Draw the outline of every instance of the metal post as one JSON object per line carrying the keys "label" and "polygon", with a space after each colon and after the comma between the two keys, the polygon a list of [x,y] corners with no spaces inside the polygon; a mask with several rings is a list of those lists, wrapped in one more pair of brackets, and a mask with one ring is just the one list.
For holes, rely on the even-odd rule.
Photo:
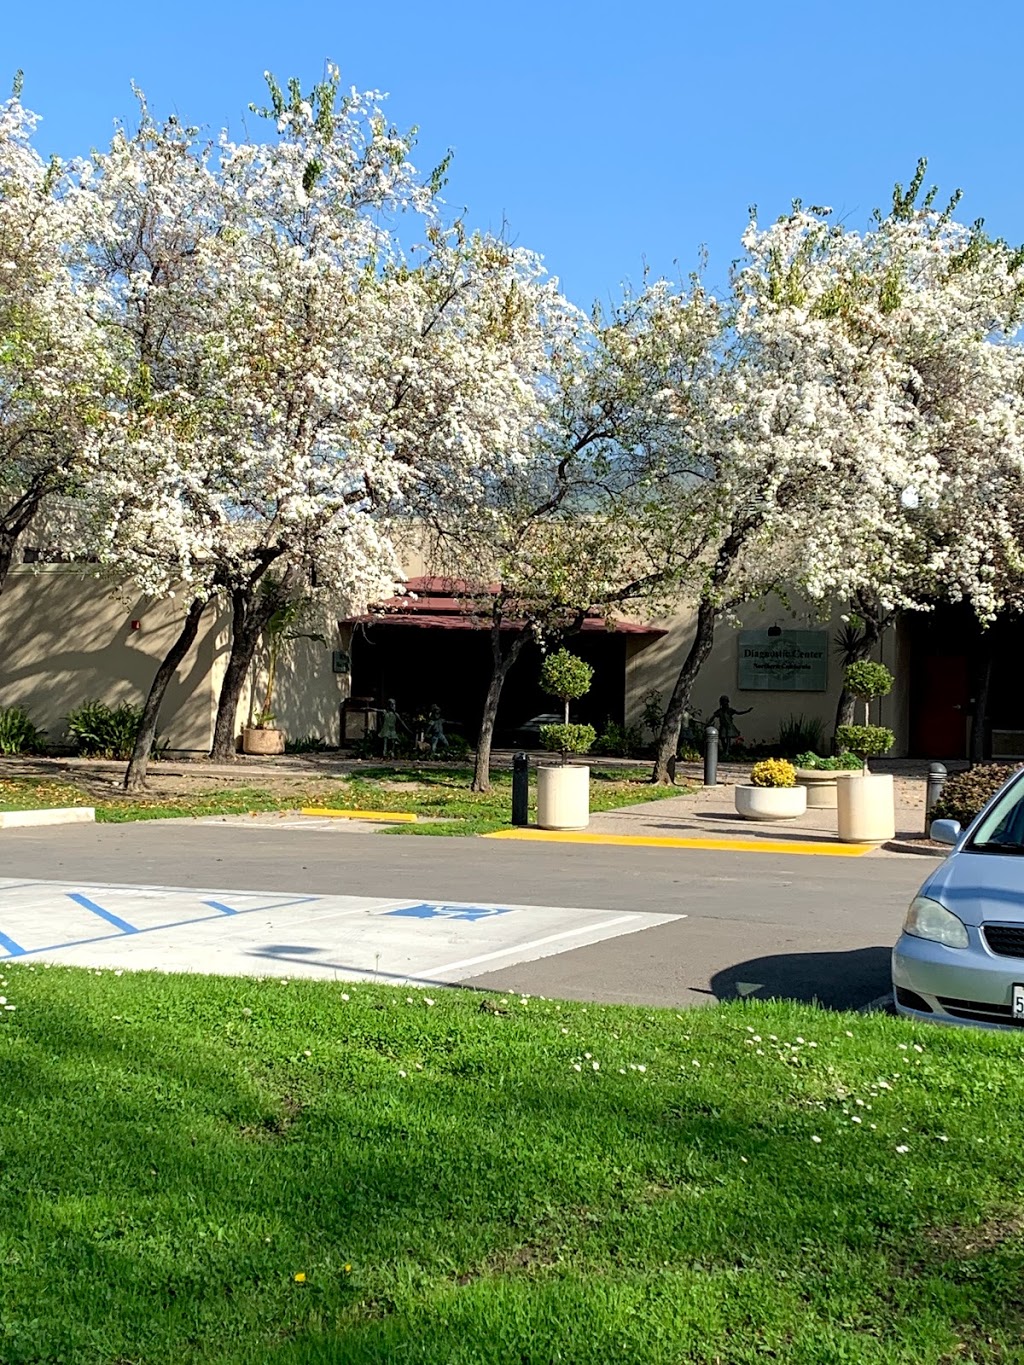
{"label": "metal post", "polygon": [[925,823],[924,832],[926,836],[930,833],[931,813],[941,797],[944,785],[948,775],[946,767],[940,762],[934,762],[929,765],[927,781],[925,808]]}
{"label": "metal post", "polygon": [[513,763],[512,796],[512,825],[526,826],[528,822],[529,788],[529,759],[525,752],[514,754]]}
{"label": "metal post", "polygon": [[718,747],[719,734],[717,728],[713,725],[708,725],[705,731],[704,786],[717,786]]}

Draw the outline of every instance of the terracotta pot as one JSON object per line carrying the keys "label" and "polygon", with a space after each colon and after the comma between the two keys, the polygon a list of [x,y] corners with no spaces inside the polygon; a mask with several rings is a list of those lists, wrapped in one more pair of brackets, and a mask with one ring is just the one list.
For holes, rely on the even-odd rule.
{"label": "terracotta pot", "polygon": [[249,755],[279,755],[285,753],[285,734],[283,730],[275,728],[244,727],[242,732],[243,752]]}
{"label": "terracotta pot", "polygon": [[784,787],[758,787],[751,785],[740,785],[735,788],[735,804],[737,812],[745,819],[760,821],[770,821],[796,818],[805,813],[807,802],[807,790],[804,786]]}

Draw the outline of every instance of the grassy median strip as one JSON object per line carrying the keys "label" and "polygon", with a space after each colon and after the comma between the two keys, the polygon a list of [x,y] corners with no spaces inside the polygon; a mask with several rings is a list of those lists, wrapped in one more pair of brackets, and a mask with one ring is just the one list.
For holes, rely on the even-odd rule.
{"label": "grassy median strip", "polygon": [[405,1361],[420,1365],[621,1360],[667,1365],[689,1362],[1003,1362],[1020,1359],[1024,1149],[1018,1137],[1024,1090],[1020,1037],[951,1031],[782,1004],[747,1003],[686,1013],[379,986],[143,975],[23,966],[5,969],[0,1041],[5,1107],[0,1185],[0,1360],[33,1361],[304,1365]]}
{"label": "grassy median strip", "polygon": [[[489,793],[475,793],[470,790],[470,768],[410,768],[368,767],[344,778],[322,779],[283,778],[271,789],[249,785],[227,786],[188,796],[153,795],[123,796],[66,781],[28,777],[0,779],[0,809],[93,805],[99,822],[118,822],[165,818],[255,814],[317,807],[337,810],[415,815],[416,821],[405,821],[381,833],[456,836],[483,833],[509,826],[511,817],[511,773],[495,772]],[[650,786],[646,769],[629,770],[592,768],[591,809],[596,812],[679,794],[686,789]],[[535,814],[532,789],[530,813]]]}

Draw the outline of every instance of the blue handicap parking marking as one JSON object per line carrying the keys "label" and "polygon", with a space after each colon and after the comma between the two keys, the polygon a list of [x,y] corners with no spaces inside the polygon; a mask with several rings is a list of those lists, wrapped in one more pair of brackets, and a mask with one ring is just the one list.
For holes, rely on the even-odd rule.
{"label": "blue handicap parking marking", "polygon": [[423,903],[417,905],[405,907],[386,912],[388,916],[414,918],[427,920],[438,918],[474,922],[478,920],[511,913],[513,907],[477,907],[465,905],[454,905]]}
{"label": "blue handicap parking marking", "polygon": [[95,902],[81,893],[67,893],[68,899],[90,911],[116,928],[122,933],[133,934],[139,931],[135,927]]}
{"label": "blue handicap parking marking", "polygon": [[19,956],[24,954],[27,950],[12,939],[0,931],[0,945],[8,956]]}

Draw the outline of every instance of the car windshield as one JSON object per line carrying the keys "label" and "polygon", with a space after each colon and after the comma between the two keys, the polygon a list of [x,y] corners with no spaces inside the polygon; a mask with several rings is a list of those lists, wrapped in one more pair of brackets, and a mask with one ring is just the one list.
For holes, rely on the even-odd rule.
{"label": "car windshield", "polygon": [[980,823],[968,846],[973,851],[1024,855],[1024,778],[1018,778],[999,797]]}

